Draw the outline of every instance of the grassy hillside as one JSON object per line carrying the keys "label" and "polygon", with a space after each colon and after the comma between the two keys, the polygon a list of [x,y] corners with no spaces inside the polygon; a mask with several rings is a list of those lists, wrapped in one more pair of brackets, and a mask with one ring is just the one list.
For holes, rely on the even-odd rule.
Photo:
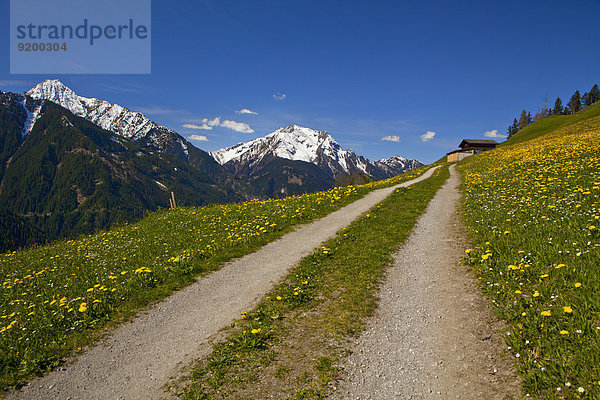
{"label": "grassy hillside", "polygon": [[93,339],[108,322],[121,320],[152,301],[165,297],[172,291],[192,282],[198,276],[220,267],[224,261],[246,254],[279,237],[294,226],[323,216],[355,200],[371,190],[399,183],[420,175],[426,167],[389,179],[360,186],[342,187],[312,194],[265,201],[160,211],[149,215],[138,223],[124,226],[105,232],[28,250],[0,255],[0,388],[20,384],[32,374],[42,372],[58,365],[62,357]]}
{"label": "grassy hillside", "polygon": [[573,115],[561,115],[544,118],[522,129],[516,134],[510,138],[504,143],[501,145],[511,145],[528,141],[552,132],[564,127],[595,117],[600,116],[600,102],[598,102]]}
{"label": "grassy hillside", "polygon": [[472,234],[473,249],[466,249],[467,258],[479,277],[483,290],[492,298],[497,314],[508,322],[505,338],[508,351],[514,355],[515,364],[523,379],[524,391],[533,398],[600,398],[600,263],[600,209],[600,103],[574,115],[547,118],[531,125],[498,149],[468,158],[461,164],[464,175],[464,215]]}

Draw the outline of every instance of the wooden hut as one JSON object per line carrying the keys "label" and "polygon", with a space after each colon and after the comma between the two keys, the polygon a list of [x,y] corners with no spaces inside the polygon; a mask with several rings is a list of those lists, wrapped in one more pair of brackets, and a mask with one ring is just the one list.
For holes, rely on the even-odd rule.
{"label": "wooden hut", "polygon": [[447,153],[447,162],[457,162],[462,160],[465,158],[474,154],[493,149],[497,146],[497,142],[493,140],[465,139],[463,139],[459,145],[459,149]]}

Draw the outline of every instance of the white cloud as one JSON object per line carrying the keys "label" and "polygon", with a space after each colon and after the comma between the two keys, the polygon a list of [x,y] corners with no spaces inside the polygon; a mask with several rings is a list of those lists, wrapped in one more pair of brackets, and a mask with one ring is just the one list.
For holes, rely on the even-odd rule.
{"label": "white cloud", "polygon": [[230,120],[223,120],[222,122],[220,117],[216,117],[212,119],[204,118],[200,120],[195,120],[200,123],[186,123],[182,125],[184,128],[193,129],[208,130],[212,130],[214,126],[227,128],[233,130],[237,132],[246,133],[252,133],[256,132],[247,124]]}
{"label": "white cloud", "polygon": [[273,93],[273,98],[277,100],[284,100],[287,96],[286,94],[280,93],[279,92],[274,94]]}
{"label": "white cloud", "polygon": [[184,128],[200,130],[212,130],[213,128],[213,127],[206,124],[207,123],[202,123],[202,125],[189,123],[187,123],[182,125]]}
{"label": "white cloud", "polygon": [[423,142],[426,142],[432,140],[436,134],[436,132],[432,131],[427,131],[427,132],[419,136]]}
{"label": "white cloud", "polygon": [[208,141],[208,138],[206,136],[202,135],[199,135],[193,134],[189,136],[188,135],[188,139],[192,140],[201,141]]}
{"label": "white cloud", "polygon": [[395,135],[391,136],[385,136],[380,139],[383,141],[400,142],[401,142],[401,140],[399,136]]}
{"label": "white cloud", "polygon": [[249,125],[245,123],[228,120],[224,120],[220,125],[220,126],[228,128],[238,132],[245,133],[253,133],[254,131]]}
{"label": "white cloud", "polygon": [[240,109],[242,110],[237,110],[236,113],[241,114],[247,114],[258,115],[258,113],[254,111],[247,109]]}
{"label": "white cloud", "polygon": [[484,134],[485,137],[492,138],[498,138],[505,139],[507,136],[508,135],[500,134],[497,129],[493,129],[495,130],[486,131]]}

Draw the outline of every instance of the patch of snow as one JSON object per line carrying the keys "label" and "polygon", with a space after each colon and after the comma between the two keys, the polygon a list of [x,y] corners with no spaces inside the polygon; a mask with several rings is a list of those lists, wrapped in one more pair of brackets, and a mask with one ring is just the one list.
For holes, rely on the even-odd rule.
{"label": "patch of snow", "polygon": [[183,140],[179,140],[179,142],[183,150],[183,151],[187,157],[189,157],[189,153],[188,148],[186,144]]}
{"label": "patch of snow", "polygon": [[40,116],[40,112],[43,102],[36,102],[38,103],[33,109],[33,111],[30,111],[26,104],[27,100],[24,95],[21,104],[27,115],[27,116],[22,133],[23,137],[30,133],[37,120]]}
{"label": "patch of snow", "polygon": [[162,183],[156,180],[155,179],[155,183],[157,183],[157,184],[160,188],[164,190],[168,190],[168,188]]}
{"label": "patch of snow", "polygon": [[66,116],[62,116],[62,118],[63,124],[67,124],[64,126],[69,126],[74,127],[74,126],[71,122]]}

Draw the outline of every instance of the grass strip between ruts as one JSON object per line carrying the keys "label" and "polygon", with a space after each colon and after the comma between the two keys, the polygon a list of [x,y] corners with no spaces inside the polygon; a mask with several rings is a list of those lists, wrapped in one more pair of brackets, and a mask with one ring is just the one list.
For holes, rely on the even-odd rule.
{"label": "grass strip between ruts", "polygon": [[347,339],[362,332],[377,303],[377,294],[387,268],[391,265],[393,254],[409,235],[417,220],[449,175],[448,167],[444,164],[431,178],[407,188],[396,189],[388,198],[340,232],[311,255],[303,259],[254,309],[249,311],[223,332],[223,339],[214,345],[212,353],[207,357],[193,363],[190,375],[171,386],[170,391],[185,399],[258,398],[322,398],[330,391],[331,385],[338,375],[336,364],[346,353]]}

